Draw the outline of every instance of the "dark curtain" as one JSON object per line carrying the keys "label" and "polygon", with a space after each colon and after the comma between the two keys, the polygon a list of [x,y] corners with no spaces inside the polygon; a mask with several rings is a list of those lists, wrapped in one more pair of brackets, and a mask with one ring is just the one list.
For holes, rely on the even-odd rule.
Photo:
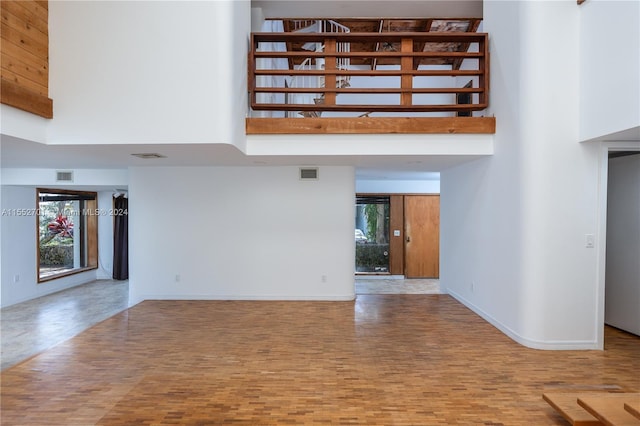
{"label": "dark curtain", "polygon": [[114,198],[114,244],[113,267],[113,279],[118,280],[126,280],[129,278],[128,257],[128,199],[121,195]]}

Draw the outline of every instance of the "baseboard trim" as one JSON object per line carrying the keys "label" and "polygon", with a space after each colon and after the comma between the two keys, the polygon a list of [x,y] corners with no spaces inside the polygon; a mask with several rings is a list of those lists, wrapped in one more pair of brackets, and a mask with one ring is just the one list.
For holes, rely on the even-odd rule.
{"label": "baseboard trim", "polygon": [[524,346],[532,349],[549,350],[597,350],[601,349],[595,340],[591,341],[583,341],[579,340],[573,341],[542,341],[528,338],[521,335],[510,328],[459,294],[448,288],[448,294],[470,309],[510,338],[516,342]]}

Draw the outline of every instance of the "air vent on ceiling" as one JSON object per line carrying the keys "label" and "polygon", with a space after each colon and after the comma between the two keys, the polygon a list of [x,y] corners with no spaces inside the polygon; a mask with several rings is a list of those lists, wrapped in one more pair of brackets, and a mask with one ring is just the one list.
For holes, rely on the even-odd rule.
{"label": "air vent on ceiling", "polygon": [[163,155],[158,153],[135,153],[130,155],[143,159],[156,159],[165,158],[167,157]]}
{"label": "air vent on ceiling", "polygon": [[56,171],[56,181],[59,182],[73,182],[73,171]]}
{"label": "air vent on ceiling", "polygon": [[300,174],[299,176],[301,180],[318,180],[318,168],[301,167],[300,170]]}

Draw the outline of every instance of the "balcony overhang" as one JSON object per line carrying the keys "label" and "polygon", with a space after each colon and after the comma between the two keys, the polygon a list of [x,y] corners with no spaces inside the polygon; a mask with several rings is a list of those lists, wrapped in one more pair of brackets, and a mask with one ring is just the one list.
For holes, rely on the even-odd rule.
{"label": "balcony overhang", "polygon": [[495,134],[495,117],[360,117],[310,118],[246,118],[246,131],[247,135],[258,134]]}

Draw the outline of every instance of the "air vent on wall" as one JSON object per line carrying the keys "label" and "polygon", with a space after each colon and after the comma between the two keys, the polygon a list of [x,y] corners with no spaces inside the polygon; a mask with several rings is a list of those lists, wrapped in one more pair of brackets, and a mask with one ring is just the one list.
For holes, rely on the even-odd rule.
{"label": "air vent on wall", "polygon": [[56,181],[59,182],[73,182],[73,171],[56,171]]}
{"label": "air vent on wall", "polygon": [[301,167],[300,170],[300,174],[299,176],[301,180],[316,180],[319,178],[318,175],[318,170],[317,166],[316,168]]}

